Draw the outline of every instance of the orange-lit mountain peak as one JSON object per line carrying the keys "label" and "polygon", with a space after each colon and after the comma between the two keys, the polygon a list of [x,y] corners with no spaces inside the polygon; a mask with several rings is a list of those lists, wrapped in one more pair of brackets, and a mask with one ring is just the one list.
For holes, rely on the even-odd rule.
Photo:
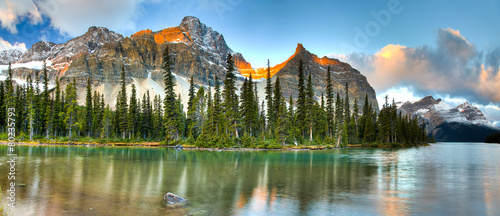
{"label": "orange-lit mountain peak", "polygon": [[[298,42],[295,53],[291,56],[285,61],[270,68],[270,72],[271,78],[277,73],[298,55],[304,56],[302,58],[310,59],[313,62],[318,64],[322,66],[350,66],[346,63],[342,62],[337,59],[329,58],[325,56],[321,58],[317,57],[317,55],[313,54],[306,50],[302,44]],[[267,68],[257,68],[259,69],[244,68],[237,66],[239,68],[242,75],[247,77],[251,74],[254,79],[267,78]]]}
{"label": "orange-lit mountain peak", "polygon": [[295,54],[293,55],[295,55],[303,51],[307,51],[306,50],[302,44],[300,43],[298,43],[296,49]]}
{"label": "orange-lit mountain peak", "polygon": [[165,42],[165,41],[172,42],[187,42],[191,41],[191,38],[188,32],[182,32],[179,27],[173,27],[165,29],[164,29],[155,33],[154,35],[154,39],[157,44],[161,44]]}
{"label": "orange-lit mountain peak", "polygon": [[339,60],[331,58],[329,58],[325,56],[321,58],[318,58],[315,54],[313,57],[313,61],[314,61],[319,64],[324,66],[327,65],[340,65],[343,63],[339,61]]}
{"label": "orange-lit mountain peak", "polygon": [[142,30],[131,35],[131,38],[138,38],[143,37],[149,35],[153,34],[152,33],[152,30],[148,29],[144,30]]}

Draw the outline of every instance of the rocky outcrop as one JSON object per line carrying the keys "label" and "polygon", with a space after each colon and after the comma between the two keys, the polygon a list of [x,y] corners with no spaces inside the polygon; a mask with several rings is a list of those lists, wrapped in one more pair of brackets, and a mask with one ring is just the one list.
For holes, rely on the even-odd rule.
{"label": "rocky outcrop", "polygon": [[4,51],[0,51],[0,64],[3,65],[7,65],[10,63],[14,63],[18,61],[21,56],[24,53],[18,50],[2,50]]}
{"label": "rocky outcrop", "polygon": [[489,122],[484,115],[478,108],[467,102],[464,103],[456,107],[448,104],[440,99],[435,100],[432,96],[428,96],[416,102],[405,102],[398,110],[407,115],[418,117],[420,125],[425,124],[428,134],[433,136],[437,141],[446,142],[482,142],[486,136],[492,133],[500,132],[500,128]]}
{"label": "rocky outcrop", "polygon": [[168,192],[164,197],[164,198],[163,202],[166,207],[173,208],[178,208],[187,206],[189,202],[188,200],[176,195],[172,193]]}

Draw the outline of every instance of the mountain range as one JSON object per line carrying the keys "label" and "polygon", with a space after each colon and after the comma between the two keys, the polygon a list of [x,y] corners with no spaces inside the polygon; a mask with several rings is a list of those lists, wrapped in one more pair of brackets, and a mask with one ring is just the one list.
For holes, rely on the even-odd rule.
{"label": "mountain range", "polygon": [[[182,102],[187,103],[189,80],[192,76],[197,87],[213,85],[216,76],[222,81],[225,75],[225,63],[228,52],[233,55],[238,77],[241,85],[244,78],[252,75],[257,84],[260,100],[264,99],[264,91],[266,68],[253,68],[240,53],[234,51],[227,45],[223,35],[202,23],[197,17],[188,16],[183,18],[179,26],[167,28],[159,31],[143,30],[126,37],[122,35],[103,27],[90,27],[86,33],[61,44],[42,41],[33,44],[31,48],[24,52],[13,50],[0,51],[1,76],[5,77],[6,65],[11,61],[15,80],[22,84],[29,74],[40,72],[42,61],[46,60],[52,85],[58,78],[63,86],[73,79],[77,82],[79,103],[84,104],[86,80],[90,77],[92,81],[93,89],[104,95],[105,102],[114,107],[119,89],[118,83],[122,64],[125,68],[128,94],[130,96],[131,84],[135,85],[139,96],[149,91],[153,95],[158,94],[164,97],[163,86],[163,73],[161,69],[162,51],[168,45],[174,60],[174,72],[176,79],[176,91],[181,94]],[[286,61],[271,67],[272,80],[279,76],[285,99],[291,94],[297,98],[297,78],[299,61],[303,60],[306,75],[311,74],[317,101],[326,88],[327,67],[330,66],[333,79],[334,91],[344,98],[345,92],[344,87],[345,83],[349,83],[349,94],[353,104],[355,98],[361,107],[364,103],[365,94],[371,104],[378,109],[375,91],[368,82],[365,76],[348,64],[332,58],[324,57],[320,58],[307,50],[299,43],[294,54]]]}
{"label": "mountain range", "polygon": [[457,106],[453,106],[439,99],[435,99],[431,96],[427,96],[420,100],[415,102],[398,103],[398,110],[404,114],[418,117],[420,124],[424,123],[427,129],[428,135],[432,136],[439,142],[483,142],[487,136],[493,133],[500,132],[500,127],[490,123],[479,109],[468,102],[466,102]]}

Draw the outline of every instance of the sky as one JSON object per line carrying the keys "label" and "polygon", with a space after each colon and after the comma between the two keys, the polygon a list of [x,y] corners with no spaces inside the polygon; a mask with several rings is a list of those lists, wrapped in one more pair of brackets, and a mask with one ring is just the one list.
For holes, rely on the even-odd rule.
{"label": "sky", "polygon": [[500,24],[500,2],[495,0],[473,1],[388,0],[383,1],[335,0],[313,1],[285,0],[186,0],[182,1],[170,0],[165,1],[155,0],[0,0],[0,50],[10,49],[27,50],[34,43],[44,39],[58,44],[85,33],[90,26],[104,26],[127,37],[142,29],[158,30],[179,25],[184,16],[196,16],[203,23],[222,34],[230,48],[241,53],[253,67],[264,67],[269,59],[272,65],[281,63],[294,53],[297,43],[302,43],[307,50],[320,56],[334,57],[347,62],[364,74],[381,99],[386,95],[398,101],[416,100],[428,95],[443,99],[453,105],[469,101],[480,108],[490,120],[500,125]]}

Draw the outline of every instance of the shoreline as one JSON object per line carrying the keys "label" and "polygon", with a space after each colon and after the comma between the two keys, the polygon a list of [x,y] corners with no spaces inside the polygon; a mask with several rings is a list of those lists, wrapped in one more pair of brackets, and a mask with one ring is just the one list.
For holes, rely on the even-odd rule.
{"label": "shoreline", "polygon": [[[419,146],[432,146],[428,143],[426,144],[417,144],[408,146],[396,147],[386,145],[382,144],[381,146],[364,146],[360,144],[349,144],[345,147],[339,147],[327,148],[327,146],[316,145],[302,146],[285,146],[279,149],[248,148],[236,148],[232,147],[228,148],[213,148],[197,147],[193,145],[183,145],[182,150],[188,150],[211,151],[291,151],[314,150],[326,150],[331,149],[354,148],[405,148]],[[48,143],[30,142],[19,142],[15,145],[32,146],[70,146],[93,147],[138,147],[161,148],[168,148],[177,149],[176,146],[170,146],[162,145],[158,142],[136,143],[108,143],[104,144],[94,143],[77,142],[73,143],[61,142]],[[7,145],[7,141],[0,141],[0,145]]]}

